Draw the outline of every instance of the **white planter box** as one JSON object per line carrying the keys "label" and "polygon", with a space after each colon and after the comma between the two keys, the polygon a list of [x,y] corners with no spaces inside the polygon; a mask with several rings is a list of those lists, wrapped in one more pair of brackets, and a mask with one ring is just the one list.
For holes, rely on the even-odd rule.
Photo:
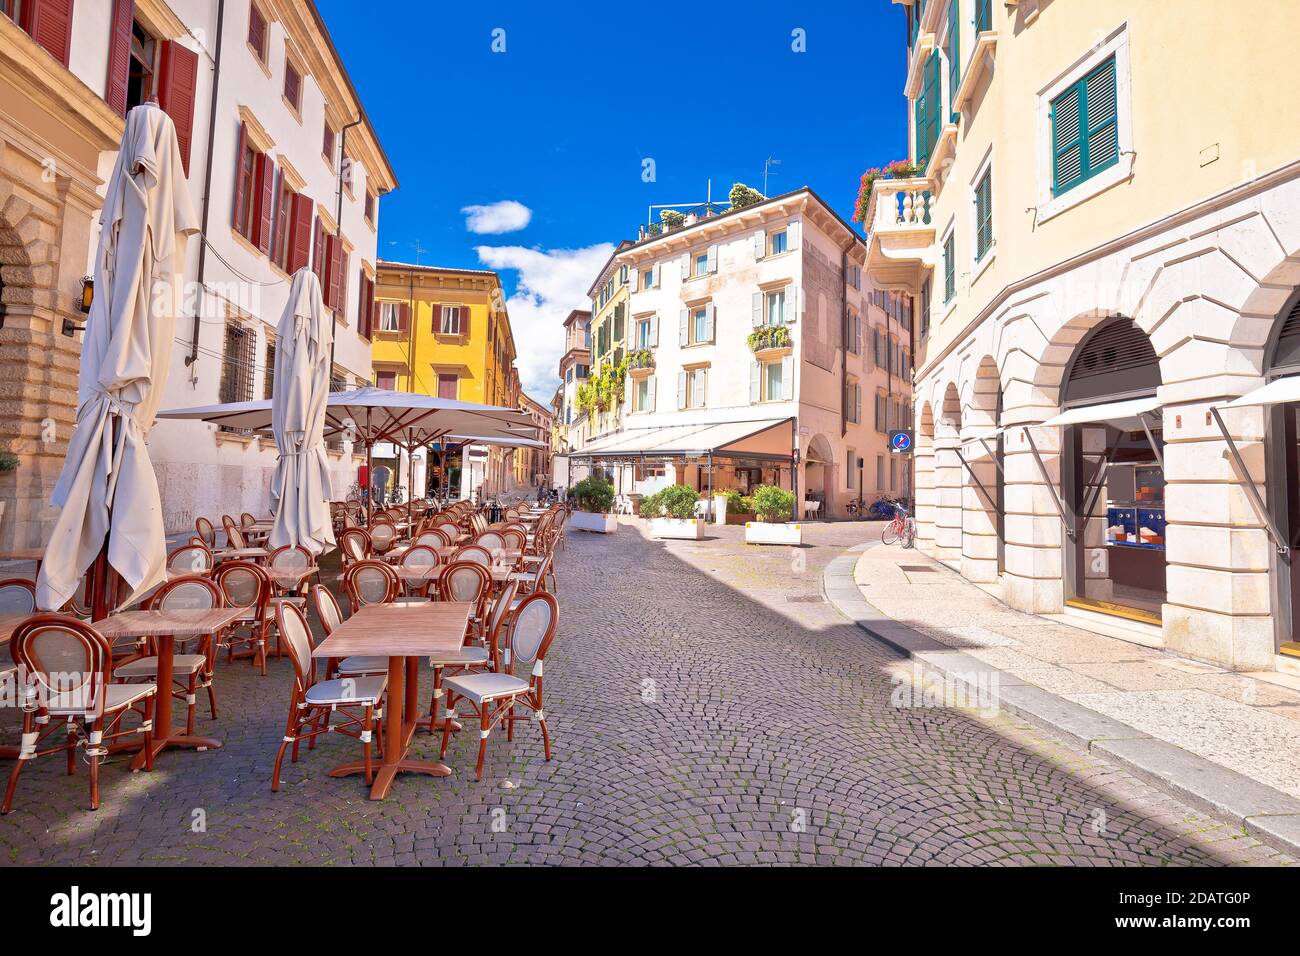
{"label": "white planter box", "polygon": [[703,538],[704,519],[682,519],[663,517],[651,519],[651,535],[656,538],[664,538],[698,540]]}
{"label": "white planter box", "polygon": [[802,526],[798,523],[771,523],[752,521],[745,524],[745,544],[768,544],[798,546],[802,546]]}
{"label": "white planter box", "polygon": [[613,514],[602,514],[574,511],[569,520],[568,526],[574,529],[597,533],[614,533],[618,527],[617,516]]}

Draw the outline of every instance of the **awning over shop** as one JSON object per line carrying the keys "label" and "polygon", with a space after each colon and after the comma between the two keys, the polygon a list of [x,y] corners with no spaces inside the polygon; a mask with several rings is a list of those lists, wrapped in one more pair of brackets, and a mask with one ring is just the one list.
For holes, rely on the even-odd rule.
{"label": "awning over shop", "polygon": [[963,455],[972,458],[995,455],[993,444],[1004,431],[1001,426],[972,436],[961,441],[960,448]]}
{"label": "awning over shop", "polygon": [[1139,416],[1144,413],[1154,411],[1160,407],[1160,402],[1154,395],[1142,398],[1071,408],[1041,423],[1027,427],[1042,427],[1104,422],[1126,430],[1135,430],[1144,426]]}
{"label": "awning over shop", "polygon": [[761,458],[791,460],[793,444],[793,419],[697,423],[625,430],[601,439],[571,453],[572,459],[638,459],[644,457],[666,457],[712,455],[728,457]]}
{"label": "awning over shop", "polygon": [[1300,402],[1300,374],[1277,379],[1260,388],[1254,390],[1219,407],[1226,408],[1248,407]]}

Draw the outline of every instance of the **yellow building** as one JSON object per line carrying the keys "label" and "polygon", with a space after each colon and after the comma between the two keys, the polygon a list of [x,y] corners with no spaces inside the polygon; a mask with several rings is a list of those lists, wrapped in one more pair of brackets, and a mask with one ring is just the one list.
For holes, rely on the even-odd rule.
{"label": "yellow building", "polygon": [[906,13],[907,72],[897,80],[908,100],[909,160],[865,190],[858,209],[869,235],[866,274],[875,286],[911,297],[915,316],[915,470],[917,545],[1024,611],[1065,615],[1073,622],[1241,670],[1300,670],[1300,574],[1285,552],[1300,534],[1300,470],[1293,418],[1300,401],[1250,398],[1224,410],[1228,401],[1291,376],[1287,396],[1300,393],[1300,178],[1300,62],[1291,51],[1298,20],[1294,0],[1261,0],[1244,10],[1220,0],[895,0]]}
{"label": "yellow building", "polygon": [[[629,298],[635,275],[627,265],[616,264],[615,257],[634,243],[625,240],[617,246],[588,291],[592,303],[590,324],[591,374],[594,379],[603,369],[617,367],[627,353]],[[622,421],[622,391],[616,388],[607,408],[586,408],[586,436],[588,440],[619,428]]]}
{"label": "yellow building", "polygon": [[[376,386],[470,402],[519,408],[519,379],[514,366],[516,350],[502,286],[496,272],[413,265],[380,260],[377,267],[372,338],[372,360]],[[458,466],[464,469],[460,492],[465,497],[475,492],[485,498],[509,491],[515,486],[511,449],[475,446],[468,448]],[[417,462],[416,493],[422,492],[419,467]]]}

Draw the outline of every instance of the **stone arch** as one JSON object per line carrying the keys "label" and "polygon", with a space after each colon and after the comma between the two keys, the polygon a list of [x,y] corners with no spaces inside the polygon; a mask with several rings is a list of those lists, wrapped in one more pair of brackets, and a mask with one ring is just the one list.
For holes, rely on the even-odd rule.
{"label": "stone arch", "polygon": [[819,432],[811,437],[804,453],[803,467],[804,471],[801,492],[804,498],[820,498],[823,502],[820,514],[826,516],[832,514],[833,504],[835,466],[832,443]]}
{"label": "stone arch", "polygon": [[977,362],[972,374],[962,385],[962,454],[964,459],[962,501],[962,544],[961,567],[963,576],[973,581],[990,582],[997,580],[1002,562],[1003,527],[999,503],[1002,494],[999,470],[993,456],[997,454],[997,439],[991,438],[982,443],[975,440],[990,433],[1000,422],[1001,382],[997,363],[991,355],[986,354]]}
{"label": "stone arch", "polygon": [[935,515],[934,544],[936,557],[951,564],[959,563],[962,547],[962,515],[963,471],[957,451],[959,446],[962,417],[960,395],[956,382],[949,380],[942,389],[934,436],[934,457]]}

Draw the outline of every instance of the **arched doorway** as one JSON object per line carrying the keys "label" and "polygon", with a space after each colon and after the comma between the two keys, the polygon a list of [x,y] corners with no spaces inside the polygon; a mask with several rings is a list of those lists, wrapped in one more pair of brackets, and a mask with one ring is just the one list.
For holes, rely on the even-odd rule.
{"label": "arched doorway", "polygon": [[986,355],[979,363],[973,379],[966,384],[962,412],[962,443],[959,449],[966,480],[963,496],[962,575],[969,580],[988,583],[997,581],[1005,565],[1004,493],[1000,427],[1002,398],[998,368],[992,356]]}
{"label": "arched doorway", "polygon": [[1061,426],[1060,501],[1066,529],[1063,566],[1066,604],[1158,626],[1166,596],[1164,443],[1156,393],[1161,384],[1159,361],[1145,333],[1126,317],[1116,316],[1101,322],[1081,341],[1069,362],[1061,389],[1061,414],[1043,424]]}
{"label": "arched doorway", "polygon": [[832,497],[834,465],[830,442],[823,434],[817,434],[811,438],[804,456],[804,471],[803,496],[804,500],[822,502],[816,514],[827,518],[833,513],[834,503]]}
{"label": "arched doorway", "polygon": [[1273,538],[1272,569],[1276,649],[1284,655],[1300,657],[1300,562],[1295,561],[1294,550],[1300,543],[1300,290],[1296,290],[1279,315],[1265,350],[1263,370],[1268,386],[1275,390],[1273,397],[1282,398],[1265,406],[1266,448],[1267,514],[1261,517],[1272,518],[1274,525],[1268,531]]}
{"label": "arched doorway", "polygon": [[935,557],[955,567],[959,566],[962,554],[964,474],[959,452],[960,436],[962,424],[961,404],[956,385],[950,381],[944,392],[942,404],[934,427],[934,478],[936,502],[935,513]]}

